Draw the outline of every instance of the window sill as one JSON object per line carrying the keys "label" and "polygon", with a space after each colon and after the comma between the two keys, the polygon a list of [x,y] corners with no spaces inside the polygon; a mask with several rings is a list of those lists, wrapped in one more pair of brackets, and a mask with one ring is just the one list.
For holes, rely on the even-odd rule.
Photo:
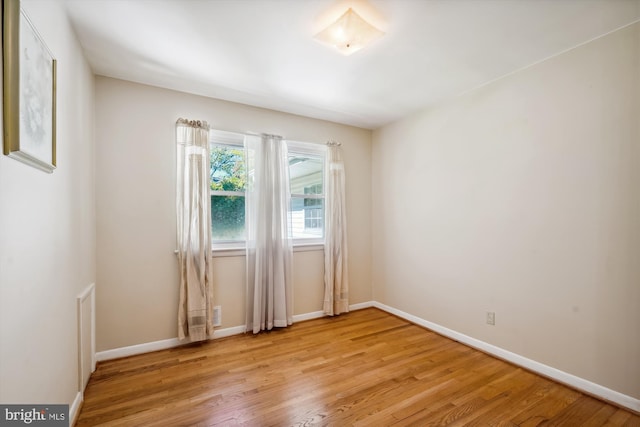
{"label": "window sill", "polygon": [[[234,248],[228,247],[219,247],[215,248],[212,248],[212,258],[223,257],[244,257],[246,254],[246,249],[243,247],[238,247]],[[312,244],[307,243],[305,244],[294,244],[293,249],[293,253],[301,252],[320,251],[324,251],[324,244],[320,243],[316,243]],[[177,250],[173,252],[177,255]]]}
{"label": "window sill", "polygon": [[[212,257],[231,257],[246,256],[246,250],[244,247],[240,248],[226,248],[212,248]],[[324,244],[294,244],[293,249],[293,253],[299,252],[320,251],[324,251]]]}
{"label": "window sill", "polygon": [[223,257],[229,257],[246,256],[246,248],[212,248],[212,258]]}
{"label": "window sill", "polygon": [[306,243],[302,244],[303,243],[295,245],[294,243],[293,252],[298,252],[319,251],[323,251],[324,249],[324,244],[322,243]]}

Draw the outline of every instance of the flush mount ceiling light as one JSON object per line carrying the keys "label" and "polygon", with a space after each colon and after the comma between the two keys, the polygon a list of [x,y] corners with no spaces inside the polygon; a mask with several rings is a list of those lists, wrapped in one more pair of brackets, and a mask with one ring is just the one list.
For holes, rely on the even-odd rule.
{"label": "flush mount ceiling light", "polygon": [[376,39],[385,34],[367,22],[350,7],[345,13],[332,24],[314,36],[315,39],[336,48],[339,52],[345,55],[349,55],[361,49]]}

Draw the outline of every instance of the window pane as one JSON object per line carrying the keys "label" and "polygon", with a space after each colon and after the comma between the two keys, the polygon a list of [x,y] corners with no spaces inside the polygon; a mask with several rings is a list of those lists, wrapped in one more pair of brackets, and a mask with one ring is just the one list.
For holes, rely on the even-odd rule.
{"label": "window pane", "polygon": [[320,199],[310,199],[302,197],[297,197],[293,196],[291,202],[291,216],[292,234],[293,238],[323,238],[324,213],[324,200]]}
{"label": "window pane", "polygon": [[237,191],[244,191],[246,184],[246,171],[243,148],[235,146],[213,145],[211,149],[210,160],[210,166],[211,190]]}
{"label": "window pane", "polygon": [[[212,190],[222,192],[244,192],[246,185],[246,171],[244,147],[236,145],[218,144],[214,142],[211,147],[210,162],[210,181]],[[245,237],[245,196],[231,195],[222,195],[218,194],[211,196],[212,232],[212,241],[242,241]]]}
{"label": "window pane", "polygon": [[291,153],[289,157],[290,183],[290,188],[291,194],[322,194],[323,174],[323,159],[319,157],[314,157],[306,155],[302,155]]}
{"label": "window pane", "polygon": [[212,236],[213,240],[244,240],[245,236],[245,196],[223,196],[213,195],[211,199],[212,227]]}

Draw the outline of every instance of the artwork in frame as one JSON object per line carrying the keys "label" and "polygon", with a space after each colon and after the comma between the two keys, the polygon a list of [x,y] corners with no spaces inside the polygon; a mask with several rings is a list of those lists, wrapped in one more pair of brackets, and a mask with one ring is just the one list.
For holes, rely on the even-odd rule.
{"label": "artwork in frame", "polygon": [[51,174],[56,167],[56,61],[39,34],[20,5],[20,0],[2,0],[3,40],[3,118],[4,154]]}

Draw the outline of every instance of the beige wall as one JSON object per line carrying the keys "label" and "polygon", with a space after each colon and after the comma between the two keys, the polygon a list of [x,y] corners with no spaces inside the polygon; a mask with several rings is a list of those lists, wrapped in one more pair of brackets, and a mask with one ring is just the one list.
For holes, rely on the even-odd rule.
{"label": "beige wall", "polygon": [[[371,243],[370,239],[371,213],[371,131],[292,115],[103,77],[96,77],[96,134],[97,146],[96,165],[98,268],[97,296],[97,347],[99,351],[177,337],[178,272],[175,254],[175,171],[174,124],[178,117],[207,120],[213,128],[241,132],[249,131],[279,134],[291,140],[322,143],[331,138],[342,141],[346,163],[350,255],[351,304],[371,300]],[[223,328],[244,325],[244,257],[227,257],[214,259],[216,304],[222,305]],[[323,254],[318,251],[294,253],[294,314],[301,314],[321,310],[323,298]]]}
{"label": "beige wall", "polygon": [[93,118],[93,77],[60,5],[56,2],[23,0],[22,5],[58,61],[58,110],[57,151],[58,167],[51,176],[0,154],[0,403],[49,403],[72,404],[77,392],[78,374],[76,296],[95,280],[95,225]]}
{"label": "beige wall", "polygon": [[[373,132],[373,254],[374,300],[636,398],[640,398],[640,178],[640,24],[635,24],[500,80],[430,110],[426,110]],[[496,312],[496,326],[485,325],[486,311]]]}
{"label": "beige wall", "polygon": [[[174,195],[174,123],[177,117],[202,118],[221,130],[277,133],[294,140],[322,143],[330,137],[343,142],[347,172],[352,303],[375,300],[640,399],[640,211],[640,25],[635,25],[493,83],[439,107],[416,114],[372,133],[366,130],[100,77],[95,82],[59,4],[44,0],[21,1],[58,61],[58,168],[51,176],[0,155],[0,403],[71,403],[76,395],[78,379],[76,296],[90,284],[97,282],[98,351],[175,337],[177,296]],[[223,328],[244,323],[244,257],[215,258],[216,303],[223,307]],[[322,251],[295,252],[295,314],[309,313],[322,308]],[[484,324],[485,311],[496,311],[496,327]],[[94,104],[96,112],[96,157],[94,169]]]}

